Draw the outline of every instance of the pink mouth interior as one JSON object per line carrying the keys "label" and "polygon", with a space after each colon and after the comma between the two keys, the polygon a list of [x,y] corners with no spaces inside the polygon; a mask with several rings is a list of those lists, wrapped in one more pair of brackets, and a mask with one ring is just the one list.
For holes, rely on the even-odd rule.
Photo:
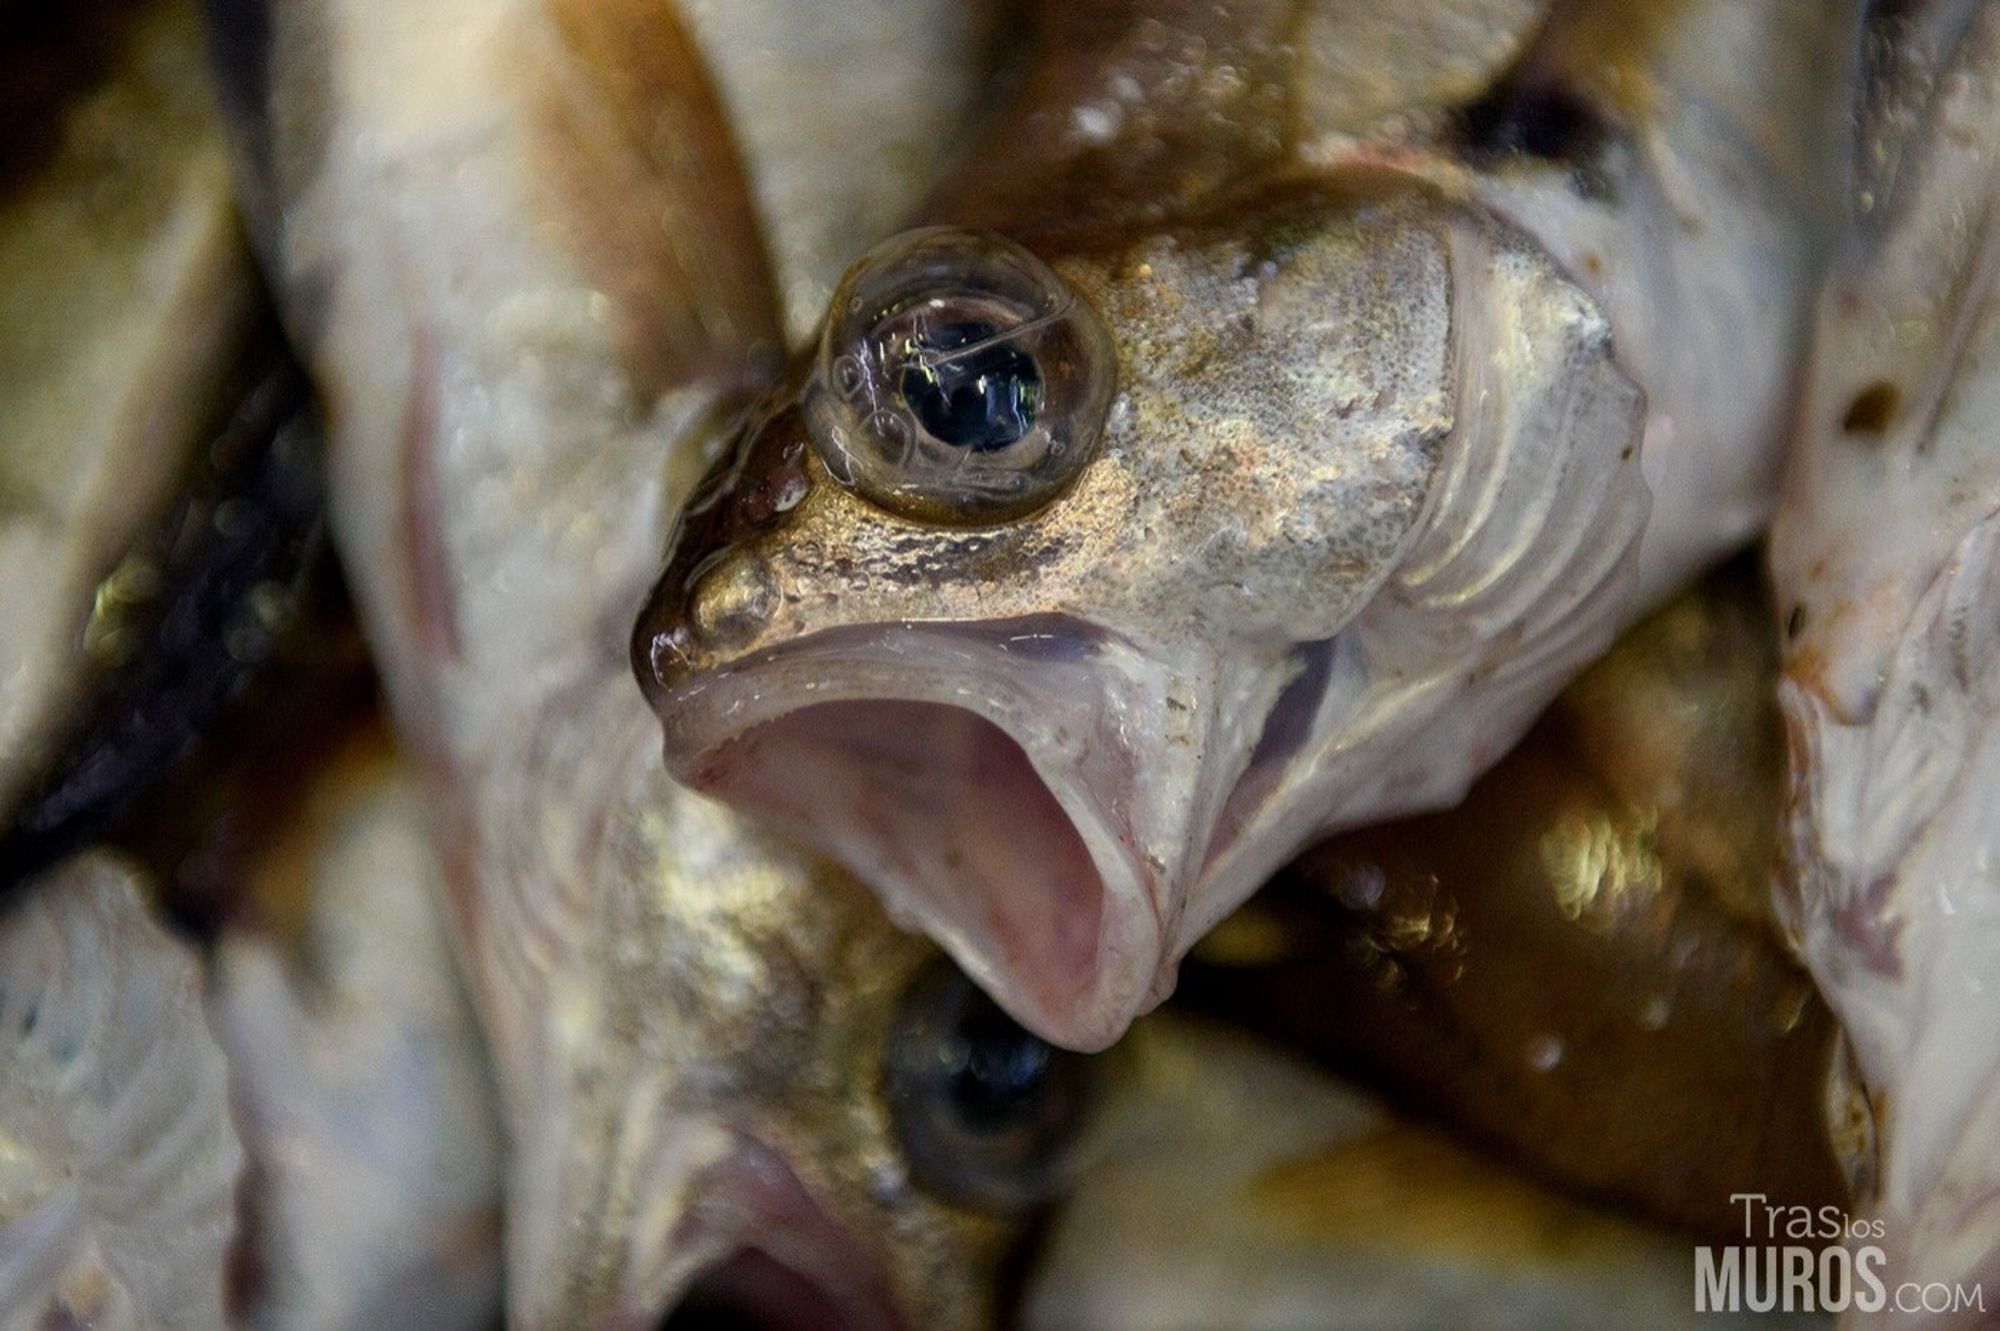
{"label": "pink mouth interior", "polygon": [[659,1323],[640,1323],[664,1331],[909,1331],[909,1324],[872,1243],[833,1218],[800,1181],[783,1156],[754,1139],[744,1138],[733,1156],[706,1177],[702,1199],[682,1222],[681,1240],[701,1245],[706,1231],[717,1225],[735,1237],[725,1256],[700,1273]]}
{"label": "pink mouth interior", "polygon": [[1105,893],[1101,876],[1084,841],[1019,744],[996,725],[964,709],[936,703],[869,700],[814,704],[761,724],[711,753],[696,775],[696,785],[732,803],[757,811],[832,854],[874,885],[899,884],[927,896],[933,919],[941,917],[983,957],[1004,986],[1024,985],[1042,1012],[1064,1011],[1088,993],[1094,979]]}
{"label": "pink mouth interior", "polygon": [[745,1248],[703,1275],[661,1326],[660,1331],[858,1331],[830,1296],[811,1280],[754,1248]]}

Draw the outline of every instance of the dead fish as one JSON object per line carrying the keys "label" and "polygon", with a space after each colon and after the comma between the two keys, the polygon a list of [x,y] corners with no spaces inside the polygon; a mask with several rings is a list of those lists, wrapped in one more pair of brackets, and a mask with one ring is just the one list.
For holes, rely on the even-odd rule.
{"label": "dead fish", "polygon": [[23,18],[0,63],[11,121],[0,141],[0,406],[8,425],[0,456],[0,893],[19,885],[72,850],[90,843],[199,736],[260,665],[289,612],[300,571],[317,549],[318,482],[300,378],[283,353],[231,207],[221,129],[211,108],[198,22],[191,4],[56,7]]}
{"label": "dead fish", "polygon": [[[1847,209],[1851,243],[1823,297],[1797,439],[1771,541],[1771,560],[1785,631],[1782,701],[1792,765],[1782,905],[1786,924],[1841,1024],[1852,1057],[1850,1111],[1862,1128],[1850,1154],[1890,1259],[1884,1280],[1951,1283],[1931,1295],[1935,1322],[1914,1307],[1887,1307],[1877,1323],[1946,1325],[1990,1319],[2000,1288],[2000,1217],[1993,1204],[2000,1147],[2000,1029],[1992,978],[2000,964],[2000,881],[1996,879],[1999,661],[2000,465],[1991,444],[2000,403],[2000,323],[1992,315],[1997,251],[1991,217],[2000,195],[2000,14],[1988,5],[1885,5],[1872,32],[1871,81],[1855,112],[1863,131]],[[1959,1298],[1983,1286],[1984,1315]]]}
{"label": "dead fish", "polygon": [[836,854],[1036,1032],[1075,1048],[1100,1048],[1168,992],[1186,949],[1301,847],[1329,831],[1452,803],[1626,621],[1753,533],[1768,509],[1793,365],[1822,248],[1819,201],[1837,187],[1860,7],[1762,3],[1394,5],[1161,2],[1040,6],[1020,95],[932,200],[920,229],[882,243],[843,279],[815,347],[691,501],[632,646],[677,775]]}
{"label": "dead fish", "polygon": [[225,1326],[225,1256],[237,1223],[234,1196],[243,1157],[230,1113],[224,1057],[205,1020],[198,957],[154,919],[132,870],[116,858],[95,856],[75,860],[39,880],[37,889],[0,916],[0,1175],[0,1326],[23,1331],[68,1325],[139,1331]]}
{"label": "dead fish", "polygon": [[[1688,1288],[1690,1245],[1684,1237],[1581,1202],[1397,1115],[1345,1084],[1234,1031],[1178,1017],[1172,1006],[1137,1023],[1127,1041],[1134,1090],[1114,1113],[1120,1134],[1052,1217],[1029,1278],[1021,1324],[1033,1331],[1309,1331],[1329,1327],[1511,1329],[1710,1326],[1730,1318],[1696,1310]],[[1829,1325],[1830,1317],[1745,1314],[1741,1322],[1799,1328]]]}
{"label": "dead fish", "polygon": [[999,1258],[1017,1207],[1050,1187],[1089,1100],[1064,1056],[1002,1019],[920,939],[894,931],[866,891],[838,870],[671,783],[658,758],[658,728],[628,673],[627,640],[672,512],[733,405],[767,375],[783,336],[747,188],[691,45],[662,5],[564,0],[458,0],[406,11],[353,0],[214,5],[218,51],[259,246],[329,410],[334,530],[406,749],[424,777],[453,939],[492,1050],[506,1136],[508,1317],[519,1327],[652,1327],[684,1301],[781,1326],[982,1326],[994,1316]]}
{"label": "dead fish", "polygon": [[1785,780],[1769,595],[1747,560],[1739,560],[1634,629],[1560,696],[1529,734],[1451,810],[1336,837],[1295,862],[1191,953],[1178,997],[1193,1007],[1272,1035],[1565,1188],[1724,1244],[1743,1241],[1741,1194],[1762,1192],[1773,1205],[1845,1206],[1850,1200],[1830,1129],[1828,1091],[1837,1034],[1832,1018],[1777,937],[1768,894]]}
{"label": "dead fish", "polygon": [[374,728],[363,724],[290,798],[238,883],[234,917],[215,944],[208,1005],[228,1060],[232,1097],[252,1166],[240,1193],[244,1226],[231,1264],[240,1325],[277,1331],[446,1331],[497,1326],[501,1313],[501,1140],[489,1071],[474,1016],[457,978],[441,918],[440,874],[419,784]]}

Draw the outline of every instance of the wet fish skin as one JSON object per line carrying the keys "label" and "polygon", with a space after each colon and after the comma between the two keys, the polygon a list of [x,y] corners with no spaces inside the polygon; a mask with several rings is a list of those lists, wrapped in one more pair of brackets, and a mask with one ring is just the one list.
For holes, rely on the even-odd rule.
{"label": "wet fish skin", "polygon": [[[1623,623],[1750,536],[1769,511],[1795,352],[1825,243],[1818,209],[1846,160],[1844,71],[1855,59],[1860,8],[1688,3],[1658,14],[1610,0],[1555,10],[1494,3],[1416,17],[1426,103],[1336,94],[1362,65],[1328,53],[1399,29],[1374,6],[1136,4],[1044,9],[1021,95],[921,219],[994,230],[1025,243],[1053,272],[1065,318],[1100,322],[1116,351],[1116,388],[1088,463],[1014,519],[890,510],[842,485],[811,411],[845,349],[828,345],[755,420],[688,512],[632,645],[682,779],[771,818],[843,859],[1032,1029],[1074,1048],[1101,1048],[1171,988],[1179,956],[1291,854],[1326,832],[1451,803]],[[1760,81],[1724,79],[1712,48],[1734,43],[1773,53]],[[947,311],[988,278],[975,269],[942,281]],[[1533,121],[1567,105],[1582,129],[1560,135]]]}
{"label": "wet fish skin", "polygon": [[791,0],[679,0],[676,10],[700,52],[737,141],[768,249],[788,346],[796,348],[811,338],[841,273],[856,257],[909,216],[963,152],[1007,66],[1019,6],[1002,0],[849,0],[815,7],[807,24]]}
{"label": "wet fish skin", "polygon": [[275,797],[264,839],[231,875],[233,900],[212,957],[208,1012],[229,1061],[231,1097],[252,1164],[246,1183],[232,1294],[245,1326],[271,1331],[418,1331],[490,1328],[501,1316],[501,1137],[490,1071],[470,1003],[459,983],[441,916],[440,872],[418,781],[363,712],[360,729],[340,738],[299,789]]}
{"label": "wet fish skin", "polygon": [[1451,810],[1350,833],[1314,847],[1194,950],[1176,1000],[1280,1039],[1561,1186],[1724,1244],[1742,1241],[1742,1213],[1731,1194],[1763,1193],[1776,1205],[1846,1205],[1850,1200],[1828,1112],[1838,1030],[1779,938],[1768,895],[1784,788],[1784,755],[1775,695],[1777,649],[1767,588],[1742,558],[1637,626],[1561,695],[1518,746]]}
{"label": "wet fish skin", "polygon": [[[1798,949],[1841,1022],[1851,1056],[1848,1109],[1859,1125],[1850,1161],[1891,1258],[1884,1279],[1984,1284],[1989,1307],[2000,1276],[2000,1230],[1991,1206],[1996,1153],[1995,1074],[2000,1068],[1989,977],[2000,962],[1993,870],[1996,688],[1992,673],[2000,478],[1990,440],[1996,409],[1993,207],[2000,187],[2000,16],[1988,7],[1942,4],[1885,7],[1870,87],[1856,110],[1863,132],[1846,209],[1850,243],[1822,298],[1796,440],[1771,538],[1771,561],[1786,638],[1781,693],[1792,765],[1780,907]],[[1917,1325],[1890,1307],[1869,1324]],[[1934,1324],[1974,1320],[1962,1307]]]}
{"label": "wet fish skin", "polygon": [[1449,0],[1415,9],[1380,0],[1145,0],[1086,6],[1031,2],[1018,29],[1027,64],[1016,96],[998,108],[955,177],[939,184],[923,219],[1002,231],[1031,243],[1085,233],[1125,236],[1211,210],[1216,200],[1264,174],[1294,170],[1302,153],[1330,158],[1385,139],[1422,142],[1446,131],[1453,108],[1477,96],[1522,57],[1556,7],[1547,0]]}
{"label": "wet fish skin", "polygon": [[270,436],[298,404],[285,402],[283,362],[230,199],[221,131],[207,97],[198,20],[191,4],[164,1],[23,17],[0,67],[13,115],[0,155],[0,388],[9,431],[0,453],[0,893],[10,890],[92,839],[207,726],[260,662],[259,644],[285,619],[289,589],[315,547],[319,502],[311,449],[270,447]]}
{"label": "wet fish skin", "polygon": [[241,168],[283,309],[328,407],[335,532],[403,741],[425,777],[453,939],[492,1049],[512,1153],[507,1168],[508,1306],[519,1327],[652,1326],[699,1278],[724,1279],[754,1252],[813,1287],[854,1326],[978,1326],[993,1316],[992,1272],[1007,1224],[938,1203],[908,1181],[878,1083],[882,1034],[930,948],[893,930],[853,880],[669,782],[657,756],[657,729],[626,668],[627,633],[672,513],[719,425],[770,368],[783,335],[747,192],[690,44],[659,5],[471,0],[396,12],[371,4],[298,0],[258,7],[246,34],[269,34],[257,59],[229,40]]}
{"label": "wet fish skin", "polygon": [[[1697,1311],[1688,1291],[1689,1238],[1577,1200],[1384,1107],[1345,1083],[1235,1029],[1188,1018],[1170,1006],[1137,1022],[1128,1040],[1132,1086],[1114,1111],[1118,1137],[1050,1220],[1024,1299],[1021,1324],[1037,1331],[1201,1331],[1221,1325],[1248,1331],[1302,1331],[1336,1324],[1419,1329],[1449,1325],[1488,1331],[1629,1326],[1694,1328],[1714,1324],[1716,1313]],[[1829,1325],[1830,1317],[1772,1312],[1756,1319],[1796,1328]]]}

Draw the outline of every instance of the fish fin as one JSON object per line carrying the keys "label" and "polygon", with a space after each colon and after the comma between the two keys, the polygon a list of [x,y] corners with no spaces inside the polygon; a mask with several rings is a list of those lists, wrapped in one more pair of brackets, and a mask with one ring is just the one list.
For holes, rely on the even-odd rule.
{"label": "fish fin", "polygon": [[225,1060],[205,1021],[197,957],[151,918],[134,874],[108,856],[74,861],[41,882],[39,891],[0,919],[0,1117],[10,1141],[10,1177],[27,1185],[0,1231],[0,1309],[39,1325],[224,1326],[226,1252],[237,1224],[235,1192],[243,1159],[230,1111]]}
{"label": "fish fin", "polygon": [[1897,1263],[1912,1262],[1924,1278],[1963,1280],[2000,1269],[2000,1249],[1978,1236],[1992,1233],[2000,1123],[1992,1088],[2000,1084],[2000,1049],[1990,1036],[2000,1018],[2000,999],[1987,979],[2000,971],[2000,851],[1993,839],[2000,807],[2000,644],[2000,511],[1973,526],[1924,593],[1894,644],[1871,717],[1852,722],[1803,679],[1788,676],[1779,687],[1793,754],[1788,837],[1795,853],[1779,892],[1781,915],[1845,1030],[1877,1115],[1881,1156],[1876,1206],[1895,1218],[1890,1236]]}

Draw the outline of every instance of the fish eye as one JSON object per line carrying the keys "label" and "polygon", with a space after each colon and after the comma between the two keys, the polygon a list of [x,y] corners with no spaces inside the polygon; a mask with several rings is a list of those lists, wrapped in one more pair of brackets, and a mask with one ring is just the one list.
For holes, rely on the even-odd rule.
{"label": "fish eye", "polygon": [[886,1098],[894,1130],[917,1185],[956,1205],[1002,1214],[1018,1213],[1053,1197],[1072,1178],[1080,1147],[1100,1096],[1099,1057],[1079,1054],[1050,1045],[1019,1026],[951,964],[942,961],[920,973],[906,994],[889,1033],[884,1072]]}
{"label": "fish eye", "polygon": [[944,228],[927,228],[897,236],[860,259],[837,289],[804,403],[809,430],[822,459],[836,480],[882,507],[907,517],[944,522],[988,522],[1021,515],[1050,502],[1081,471],[1098,436],[1110,401],[1114,375],[1111,341],[1096,317],[1039,258],[1001,238]]}

